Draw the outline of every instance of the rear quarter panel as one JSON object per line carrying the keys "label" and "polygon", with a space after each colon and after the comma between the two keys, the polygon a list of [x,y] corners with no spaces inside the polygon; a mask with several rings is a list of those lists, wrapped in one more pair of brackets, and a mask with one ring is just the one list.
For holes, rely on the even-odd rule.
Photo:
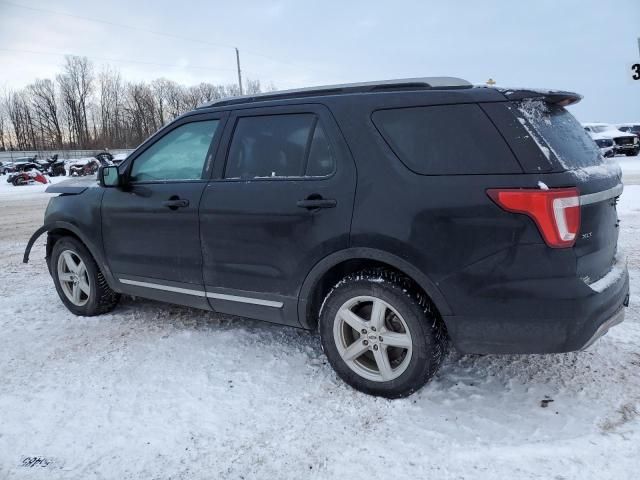
{"label": "rear quarter panel", "polygon": [[[514,187],[537,188],[542,174],[476,175],[418,175],[410,171],[396,156],[378,133],[371,120],[371,114],[375,109],[402,106],[405,98],[408,105],[484,101],[491,98],[474,99],[448,93],[440,95],[425,96],[420,99],[399,96],[381,104],[377,99],[352,105],[339,105],[333,108],[357,163],[358,179],[351,234],[351,246],[374,248],[395,254],[421,270],[440,290],[454,314],[477,314],[478,305],[485,305],[488,297],[499,309],[506,292],[498,286],[520,278],[543,278],[550,275],[570,275],[576,271],[575,257],[571,251],[552,250],[546,247],[533,221],[526,216],[509,214],[497,206],[486,194],[487,188]],[[534,257],[523,254],[519,249],[521,245],[531,245],[538,251]],[[474,297],[483,300],[474,303]]]}

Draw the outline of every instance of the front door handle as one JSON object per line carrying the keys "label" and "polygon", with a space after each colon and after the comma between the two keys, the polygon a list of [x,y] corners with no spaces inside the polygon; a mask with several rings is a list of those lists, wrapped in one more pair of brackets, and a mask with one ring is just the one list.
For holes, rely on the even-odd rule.
{"label": "front door handle", "polygon": [[161,202],[164,207],[168,207],[170,209],[175,210],[178,208],[183,208],[189,206],[189,201],[186,199],[181,199],[176,196],[172,196],[169,200]]}
{"label": "front door handle", "polygon": [[308,198],[303,200],[297,201],[297,207],[309,209],[310,210],[324,208],[335,208],[338,202],[334,199],[314,198]]}

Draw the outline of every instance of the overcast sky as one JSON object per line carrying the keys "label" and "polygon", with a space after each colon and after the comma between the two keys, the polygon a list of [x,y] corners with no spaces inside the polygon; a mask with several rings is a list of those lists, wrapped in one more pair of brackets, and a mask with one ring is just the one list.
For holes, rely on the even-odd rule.
{"label": "overcast sky", "polygon": [[[146,80],[165,77],[187,84],[202,82],[227,83],[236,82],[234,45],[239,47],[244,76],[283,88],[406,77],[453,75],[481,84],[491,76],[501,85],[557,88],[577,91],[586,97],[571,110],[582,121],[626,122],[640,120],[640,81],[631,81],[631,64],[639,62],[640,0],[556,1],[549,0],[415,1],[308,1],[198,0],[140,2],[132,0],[17,0],[9,2],[0,1],[0,86],[21,87],[38,78],[53,78],[60,70],[64,53],[89,56],[99,69],[105,62],[118,68],[127,80]],[[70,15],[99,19],[106,24],[75,17]],[[187,41],[169,35],[197,40]],[[167,36],[147,32],[164,32]]]}

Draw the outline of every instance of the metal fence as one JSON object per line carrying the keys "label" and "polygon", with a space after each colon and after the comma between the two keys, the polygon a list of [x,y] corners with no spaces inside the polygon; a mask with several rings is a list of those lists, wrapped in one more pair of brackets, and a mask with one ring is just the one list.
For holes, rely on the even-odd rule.
{"label": "metal fence", "polygon": [[[103,150],[98,149],[94,150],[71,150],[27,151],[0,151],[0,162],[10,162],[23,157],[33,157],[37,155],[38,159],[45,159],[57,154],[60,159],[75,159],[91,157],[98,153],[102,152]],[[128,154],[134,150],[132,149],[110,149],[109,152],[114,155],[125,153]]]}

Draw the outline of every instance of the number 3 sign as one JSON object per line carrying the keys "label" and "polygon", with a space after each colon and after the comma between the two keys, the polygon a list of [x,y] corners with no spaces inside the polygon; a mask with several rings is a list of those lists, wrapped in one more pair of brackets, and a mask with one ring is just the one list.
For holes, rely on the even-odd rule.
{"label": "number 3 sign", "polygon": [[[631,66],[633,80],[640,80],[640,63],[636,63]],[[640,38],[638,38],[638,47],[640,53]]]}

